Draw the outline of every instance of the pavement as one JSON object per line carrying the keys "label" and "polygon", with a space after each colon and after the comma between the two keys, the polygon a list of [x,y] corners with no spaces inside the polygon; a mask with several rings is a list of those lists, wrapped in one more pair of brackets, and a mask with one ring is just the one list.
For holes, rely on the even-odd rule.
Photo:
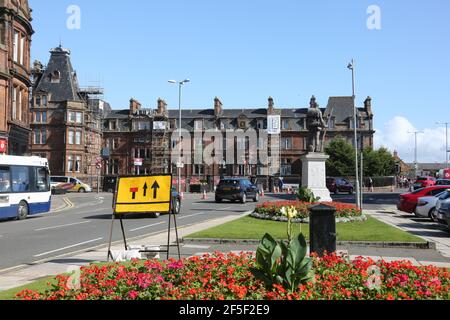
{"label": "pavement", "polygon": [[[366,199],[373,199],[372,203],[367,205],[366,213],[394,226],[436,243],[439,250],[384,248],[372,248],[356,246],[338,246],[339,252],[353,259],[358,256],[369,257],[375,260],[393,261],[398,260],[407,260],[416,265],[432,265],[440,267],[450,268],[450,241],[448,233],[435,224],[417,220],[412,216],[396,212],[389,199],[383,205],[376,195],[372,194]],[[51,250],[49,254],[33,259],[27,258],[26,262],[0,270],[0,291],[26,285],[40,279],[59,274],[96,262],[105,262],[107,258],[107,246],[104,240],[80,245],[63,247],[64,250]],[[16,222],[0,222],[0,235],[9,229],[22,232],[33,230],[49,231],[42,236],[47,242],[54,237],[55,241],[70,234],[78,232],[80,238],[86,231],[91,232],[100,226],[94,223],[93,228],[83,229],[97,221],[102,222],[100,231],[105,239],[110,225],[111,211],[106,215],[105,206],[110,206],[108,195],[90,195],[89,202],[87,196],[69,195],[53,199],[52,212],[47,218],[64,217],[68,218],[88,216],[88,220],[81,219],[76,225],[59,225],[34,229],[37,220],[32,219],[13,226]],[[212,200],[199,200],[199,195],[186,195],[182,213],[178,218],[180,239],[190,234],[210,228],[248,215],[254,204],[249,204],[243,207],[227,203],[212,206]],[[125,220],[128,244],[132,246],[158,246],[167,243],[167,216],[162,216],[157,223],[147,224],[146,220],[138,219]],[[217,251],[224,252],[255,252],[257,245],[236,244],[181,243],[181,257],[199,256]],[[124,246],[117,222],[111,250],[117,252],[124,250]],[[6,253],[17,253],[2,245],[0,256],[7,257]],[[284,199],[287,195],[268,195],[264,200]],[[108,219],[93,219],[93,211],[102,216],[107,215]],[[171,257],[177,258],[177,248],[171,248]],[[49,242],[55,248],[65,244]],[[175,241],[175,234],[172,228],[171,239]],[[130,233],[130,229],[143,232]],[[25,224],[31,220],[31,226]],[[167,258],[162,252],[161,258]],[[96,236],[89,233],[91,238]],[[380,194],[380,198],[386,197]]]}

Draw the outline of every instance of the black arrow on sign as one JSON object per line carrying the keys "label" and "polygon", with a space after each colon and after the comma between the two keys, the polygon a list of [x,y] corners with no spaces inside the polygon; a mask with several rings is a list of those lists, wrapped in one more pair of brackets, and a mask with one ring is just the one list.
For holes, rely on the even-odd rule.
{"label": "black arrow on sign", "polygon": [[147,193],[148,186],[147,183],[145,183],[143,189],[144,191],[143,196],[146,197]]}
{"label": "black arrow on sign", "polygon": [[160,187],[157,181],[155,181],[152,187],[153,191],[153,198],[155,199],[157,198],[157,194],[158,190]]}

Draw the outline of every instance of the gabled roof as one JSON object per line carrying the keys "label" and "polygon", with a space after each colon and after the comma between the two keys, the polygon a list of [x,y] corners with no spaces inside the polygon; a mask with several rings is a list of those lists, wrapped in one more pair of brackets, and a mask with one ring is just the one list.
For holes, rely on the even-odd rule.
{"label": "gabled roof", "polygon": [[[79,89],[78,80],[71,63],[70,56],[70,51],[67,49],[63,49],[61,46],[50,51],[51,54],[49,62],[45,70],[36,87],[35,91],[40,92],[51,93],[51,101],[83,101],[78,93]],[[52,82],[51,80],[55,73],[59,73],[60,82],[56,83]]]}
{"label": "gabled roof", "polygon": [[354,106],[353,97],[344,96],[342,97],[330,97],[328,103],[325,113],[325,116],[329,116],[330,112],[335,119],[335,123],[342,123],[346,122],[350,118],[352,118],[354,114],[354,109],[353,111]]}

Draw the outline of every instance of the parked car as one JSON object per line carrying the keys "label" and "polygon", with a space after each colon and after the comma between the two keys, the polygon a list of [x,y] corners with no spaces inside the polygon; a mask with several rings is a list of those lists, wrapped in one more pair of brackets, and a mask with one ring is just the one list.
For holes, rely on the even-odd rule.
{"label": "parked car", "polygon": [[80,192],[78,193],[92,192],[92,188],[88,185],[77,179],[72,177],[60,176],[51,176],[51,188],[54,189],[63,188],[67,190],[69,192]]}
{"label": "parked car", "polygon": [[[181,196],[177,191],[175,187],[173,187],[171,197],[172,195],[171,213],[178,215],[181,211],[181,205],[182,201]],[[154,213],[153,212],[152,217],[157,218],[160,216],[160,213]]]}
{"label": "parked car", "polygon": [[430,187],[436,185],[436,179],[432,177],[428,176],[424,176],[426,177],[420,177],[414,182],[413,186],[413,190],[418,190],[418,189]]}
{"label": "parked car", "polygon": [[445,208],[449,203],[450,205],[450,190],[447,190],[445,193],[440,196],[436,204],[436,209],[435,213],[432,217],[433,221],[437,222],[438,223],[446,225]]}
{"label": "parked car", "polygon": [[431,186],[433,187],[424,188],[417,190],[413,192],[400,195],[400,199],[397,205],[398,210],[408,213],[414,213],[416,209],[418,202],[419,198],[431,196],[436,196],[444,191],[448,189],[448,186]]}
{"label": "parked car", "polygon": [[224,200],[239,201],[242,203],[246,203],[248,199],[252,199],[256,202],[258,202],[260,198],[259,190],[256,185],[252,184],[249,179],[241,178],[227,178],[220,181],[217,187],[215,195],[215,200],[218,204]]}
{"label": "parked car", "polygon": [[446,209],[441,211],[444,213],[444,217],[446,222],[447,227],[449,227],[450,229],[450,207],[449,207]]}
{"label": "parked car", "polygon": [[419,198],[418,201],[417,206],[414,213],[417,217],[422,218],[429,218],[433,221],[434,221],[433,216],[436,216],[436,205],[438,201],[440,196],[447,192],[445,191],[444,191],[435,196],[431,196],[423,197]]}
{"label": "parked car", "polygon": [[439,179],[437,180],[435,185],[443,185],[450,186],[450,180],[448,179]]}
{"label": "parked car", "polygon": [[355,193],[354,192],[354,186],[347,179],[343,179],[327,178],[326,183],[328,190],[333,193],[338,194],[339,192],[343,192],[351,194]]}
{"label": "parked car", "polygon": [[116,187],[118,177],[114,177],[104,177],[103,184],[103,192],[115,193]]}

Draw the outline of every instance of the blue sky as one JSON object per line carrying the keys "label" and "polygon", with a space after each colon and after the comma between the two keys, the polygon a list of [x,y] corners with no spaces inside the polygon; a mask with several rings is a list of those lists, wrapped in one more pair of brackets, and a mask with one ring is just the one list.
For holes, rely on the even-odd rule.
{"label": "blue sky", "polygon": [[[158,1],[138,0],[118,1],[96,0],[29,0],[33,11],[35,34],[33,38],[32,57],[46,64],[49,57],[49,49],[59,45],[60,38],[64,47],[71,49],[73,63],[82,85],[102,85],[105,89],[105,97],[114,108],[127,108],[129,99],[133,97],[142,102],[145,107],[155,107],[158,96],[166,99],[172,108],[178,105],[177,87],[168,84],[167,80],[189,78],[193,81],[184,88],[183,105],[188,108],[212,108],[214,96],[219,96],[226,107],[233,108],[266,106],[268,96],[273,96],[278,107],[306,107],[313,93],[324,107],[330,95],[351,95],[351,74],[346,67],[352,57],[357,61],[357,97],[359,106],[369,94],[373,98],[377,135],[377,144],[400,150],[407,160],[412,160],[412,136],[405,133],[405,142],[398,143],[390,138],[394,128],[399,135],[399,123],[405,125],[405,129],[418,129],[431,130],[418,141],[423,148],[420,156],[422,161],[444,161],[443,131],[434,122],[449,120],[450,99],[448,95],[450,87],[450,4],[448,0],[411,1],[401,0],[344,0],[292,1],[184,0]],[[68,5],[77,5],[81,10],[81,29],[71,30],[66,27]],[[381,11],[381,30],[368,30],[367,25],[367,7],[377,5]],[[426,150],[430,144],[436,145],[435,149]]]}

